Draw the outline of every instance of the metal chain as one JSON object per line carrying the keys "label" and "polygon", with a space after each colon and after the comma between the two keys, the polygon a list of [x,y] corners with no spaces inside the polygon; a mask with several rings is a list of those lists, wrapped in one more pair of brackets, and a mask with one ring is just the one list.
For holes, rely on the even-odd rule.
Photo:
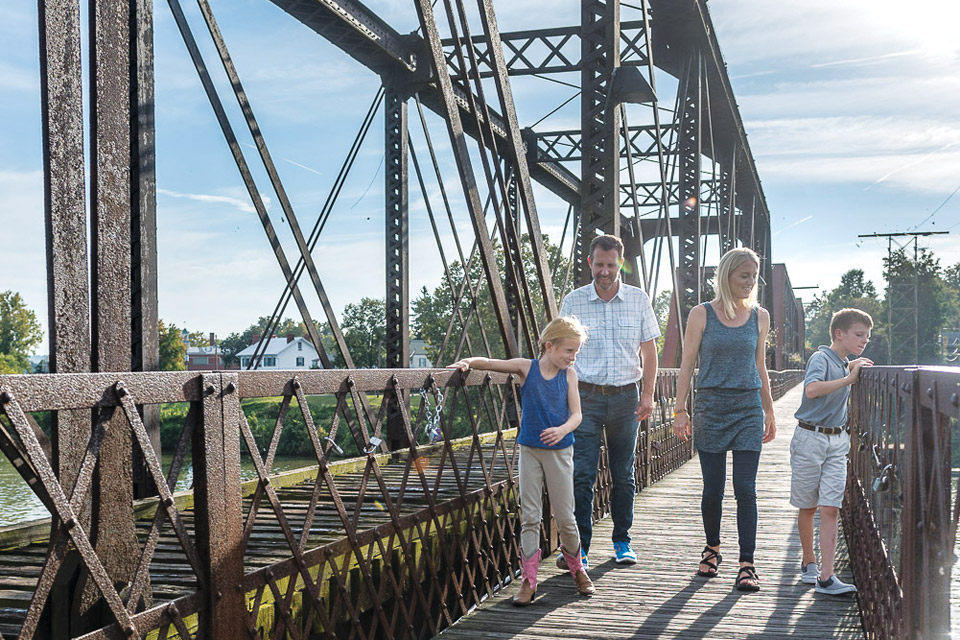
{"label": "metal chain", "polygon": [[442,391],[439,387],[434,386],[434,391],[436,398],[436,403],[431,413],[430,400],[424,388],[420,388],[419,392],[423,403],[425,407],[425,416],[426,420],[423,431],[426,433],[430,444],[437,443],[443,439],[443,434],[440,425],[440,421],[444,398]]}

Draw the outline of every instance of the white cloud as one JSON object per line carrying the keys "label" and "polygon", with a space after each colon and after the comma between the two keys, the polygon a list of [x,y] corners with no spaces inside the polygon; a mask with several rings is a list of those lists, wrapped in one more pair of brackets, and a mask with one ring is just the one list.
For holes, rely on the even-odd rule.
{"label": "white cloud", "polygon": [[[218,205],[221,204],[227,205],[245,213],[256,213],[256,210],[249,198],[245,199],[227,195],[184,193],[158,188],[156,194],[176,198],[181,198],[199,202]],[[267,196],[261,194],[261,199],[269,210],[271,199]]]}

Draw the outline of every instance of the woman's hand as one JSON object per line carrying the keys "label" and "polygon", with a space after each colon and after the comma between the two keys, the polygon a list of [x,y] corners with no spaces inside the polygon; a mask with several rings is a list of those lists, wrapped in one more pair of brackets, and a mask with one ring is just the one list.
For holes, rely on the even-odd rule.
{"label": "woman's hand", "polygon": [[764,444],[768,443],[774,439],[776,435],[776,428],[774,412],[770,411],[764,413],[765,427],[762,441]]}
{"label": "woman's hand", "polygon": [[692,423],[691,418],[688,412],[683,411],[677,413],[674,417],[674,432],[680,439],[685,440],[689,439],[691,435],[691,429]]}

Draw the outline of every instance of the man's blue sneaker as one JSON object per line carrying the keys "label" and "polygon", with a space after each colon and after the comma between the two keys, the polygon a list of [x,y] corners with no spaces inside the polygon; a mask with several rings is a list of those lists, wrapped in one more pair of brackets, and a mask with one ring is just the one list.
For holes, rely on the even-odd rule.
{"label": "man's blue sneaker", "polygon": [[637,560],[636,554],[628,542],[620,541],[622,542],[614,542],[614,546],[616,557],[616,562],[620,564],[636,564]]}
{"label": "man's blue sneaker", "polygon": [[[568,569],[567,563],[562,552],[558,549],[556,562],[556,566],[561,569]],[[581,561],[583,569],[586,570],[588,569],[588,561],[587,552],[581,545]]]}

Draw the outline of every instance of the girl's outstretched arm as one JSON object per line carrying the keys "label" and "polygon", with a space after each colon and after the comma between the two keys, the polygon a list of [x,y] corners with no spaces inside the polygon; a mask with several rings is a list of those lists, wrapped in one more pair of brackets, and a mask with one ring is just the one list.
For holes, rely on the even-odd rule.
{"label": "girl's outstretched arm", "polygon": [[521,383],[526,377],[529,371],[531,364],[531,360],[523,358],[515,358],[507,360],[497,359],[492,359],[484,357],[470,357],[459,360],[445,368],[455,368],[465,372],[469,369],[486,370],[517,375],[521,377]]}

